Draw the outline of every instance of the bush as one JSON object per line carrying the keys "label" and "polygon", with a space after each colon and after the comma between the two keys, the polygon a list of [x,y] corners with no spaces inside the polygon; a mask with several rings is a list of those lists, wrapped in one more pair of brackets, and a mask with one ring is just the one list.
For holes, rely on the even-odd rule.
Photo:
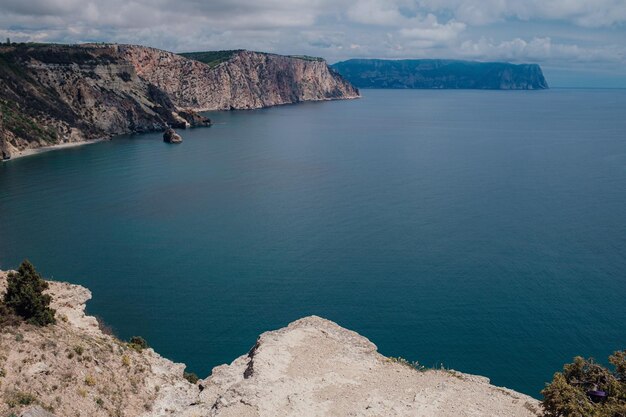
{"label": "bush", "polygon": [[14,408],[18,406],[25,406],[33,404],[37,401],[36,397],[29,393],[19,391],[15,391],[8,394],[6,398],[6,403],[10,408]]}
{"label": "bush", "polygon": [[[565,365],[562,372],[555,373],[553,379],[542,392],[544,398],[542,404],[545,411],[545,417],[626,417],[626,350],[616,352],[609,358],[609,362],[616,368],[612,371],[590,359],[575,357],[573,363]],[[602,391],[607,395],[603,398],[591,395],[591,391]]]}
{"label": "bush", "polygon": [[128,343],[129,347],[137,351],[140,351],[149,347],[147,342],[146,341],[146,340],[139,336],[132,336]]}
{"label": "bush", "polygon": [[195,384],[197,383],[199,379],[197,375],[195,373],[191,372],[184,372],[183,377],[189,382],[193,384]]}
{"label": "bush", "polygon": [[21,322],[20,318],[13,313],[12,309],[8,308],[1,300],[0,303],[0,330],[6,327],[11,326],[16,326]]}
{"label": "bush", "polygon": [[51,300],[51,296],[43,293],[48,287],[48,283],[42,278],[29,261],[24,260],[16,273],[9,273],[7,281],[7,291],[4,297],[4,304],[16,314],[32,324],[42,326],[55,323],[55,311],[49,307]]}

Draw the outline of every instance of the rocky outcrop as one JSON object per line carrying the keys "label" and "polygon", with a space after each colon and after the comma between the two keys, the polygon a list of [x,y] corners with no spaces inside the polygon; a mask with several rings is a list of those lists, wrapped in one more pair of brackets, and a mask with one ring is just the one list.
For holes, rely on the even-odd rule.
{"label": "rocky outcrop", "polygon": [[200,111],[211,110],[252,109],[308,101],[354,98],[359,97],[359,91],[329,67],[323,60],[246,51],[233,51],[227,59],[215,66],[179,55],[147,47],[119,45],[120,55],[133,64],[138,74],[167,93],[174,103],[179,107]]}
{"label": "rocky outcrop", "polygon": [[524,90],[547,89],[548,85],[538,64],[514,64],[498,62],[485,62],[427,59],[413,60],[352,59],[334,64],[332,67],[339,72],[355,85],[361,88],[418,89],[487,89],[510,90]]}
{"label": "rocky outcrop", "polygon": [[177,143],[182,143],[182,137],[178,134],[176,133],[174,129],[170,128],[167,128],[163,135],[164,142],[168,143],[179,144]]}
{"label": "rocky outcrop", "polygon": [[[84,315],[85,303],[92,295],[86,288],[65,283],[51,282],[49,290],[53,298],[53,308],[57,309],[57,324],[43,328],[23,324],[17,328],[0,329],[0,368],[3,372],[0,382],[0,415],[19,414],[31,407],[43,407],[58,416],[88,415],[93,416],[247,416],[410,416],[535,417],[541,414],[538,401],[520,393],[490,385],[487,378],[446,370],[418,370],[404,362],[384,357],[368,339],[327,320],[314,316],[303,318],[282,329],[262,334],[250,351],[230,364],[216,367],[208,378],[193,385],[183,378],[184,365],[172,363],[149,349],[138,351],[102,332],[95,318]],[[4,291],[6,275],[0,271],[0,294]],[[20,403],[19,398],[27,398],[30,404]]]}

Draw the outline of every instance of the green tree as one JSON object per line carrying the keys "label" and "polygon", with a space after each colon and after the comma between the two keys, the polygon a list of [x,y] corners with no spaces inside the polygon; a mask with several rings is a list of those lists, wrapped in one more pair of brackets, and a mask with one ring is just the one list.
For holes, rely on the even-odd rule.
{"label": "green tree", "polygon": [[[613,371],[597,363],[593,359],[575,358],[573,363],[564,365],[562,372],[556,372],[551,383],[550,382],[542,392],[543,398],[542,404],[545,412],[545,417],[626,417],[626,350],[615,352],[608,360],[615,367]],[[605,397],[592,396],[593,391],[604,391]]]}
{"label": "green tree", "polygon": [[48,287],[48,284],[40,275],[29,261],[24,260],[16,273],[9,273],[7,281],[7,290],[4,296],[4,304],[16,314],[31,324],[42,326],[55,323],[55,311],[49,307],[51,300],[51,296],[43,293]]}

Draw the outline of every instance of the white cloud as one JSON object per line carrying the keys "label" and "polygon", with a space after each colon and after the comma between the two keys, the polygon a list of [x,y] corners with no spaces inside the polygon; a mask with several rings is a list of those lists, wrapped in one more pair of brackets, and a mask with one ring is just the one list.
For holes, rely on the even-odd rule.
{"label": "white cloud", "polygon": [[143,44],[178,51],[243,48],[281,53],[319,55],[332,61],[354,57],[402,58],[463,58],[566,64],[581,68],[597,62],[614,65],[625,61],[623,42],[626,37],[626,0],[287,0],[0,0],[0,36],[19,41],[79,42],[100,41]]}
{"label": "white cloud", "polygon": [[586,48],[573,44],[567,44],[553,43],[549,37],[541,38],[536,37],[528,41],[518,38],[512,40],[497,42],[483,38],[477,41],[464,41],[459,48],[459,54],[465,57],[480,59],[493,59],[513,61],[552,62],[566,61],[573,62],[620,62],[625,60],[625,49],[617,46],[605,46],[590,48]]}
{"label": "white cloud", "polygon": [[523,20],[540,19],[562,21],[585,27],[596,27],[616,25],[626,22],[626,1],[622,0],[484,0],[480,1],[472,0],[420,0],[419,3],[424,7],[430,10],[439,12],[445,10],[449,11],[458,19],[473,25],[481,25],[504,20],[508,18],[515,18]]}

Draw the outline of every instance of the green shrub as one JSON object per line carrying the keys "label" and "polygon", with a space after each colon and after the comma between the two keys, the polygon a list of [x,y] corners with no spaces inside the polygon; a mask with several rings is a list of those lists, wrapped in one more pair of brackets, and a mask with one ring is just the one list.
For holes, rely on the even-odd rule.
{"label": "green shrub", "polygon": [[51,296],[43,293],[48,287],[48,283],[42,278],[29,261],[24,260],[16,273],[13,272],[8,275],[7,286],[7,291],[4,297],[4,304],[16,314],[32,324],[42,326],[55,323],[55,311],[49,307],[51,300]]}
{"label": "green shrub", "polygon": [[[565,365],[562,372],[555,373],[553,379],[542,392],[543,398],[542,404],[545,411],[545,417],[626,417],[626,350],[616,352],[609,358],[609,362],[616,368],[612,371],[590,359],[585,359],[581,357],[575,357],[573,363]],[[601,400],[590,396],[588,391],[604,391],[607,396]]]}
{"label": "green shrub", "polygon": [[13,310],[8,307],[0,300],[0,330],[6,327],[18,325],[21,321],[19,317],[14,314]]}
{"label": "green shrub", "polygon": [[184,372],[184,374],[183,375],[186,380],[193,384],[195,384],[197,383],[199,379],[198,377],[195,373],[191,372]]}
{"label": "green shrub", "polygon": [[140,351],[149,347],[147,342],[146,341],[146,340],[139,336],[134,336],[129,340],[128,345],[129,347],[137,351]]}
{"label": "green shrub", "polygon": [[6,397],[6,402],[9,407],[12,408],[19,406],[25,406],[30,405],[36,402],[37,400],[35,396],[27,392],[15,391],[16,392],[9,393],[7,399]]}

